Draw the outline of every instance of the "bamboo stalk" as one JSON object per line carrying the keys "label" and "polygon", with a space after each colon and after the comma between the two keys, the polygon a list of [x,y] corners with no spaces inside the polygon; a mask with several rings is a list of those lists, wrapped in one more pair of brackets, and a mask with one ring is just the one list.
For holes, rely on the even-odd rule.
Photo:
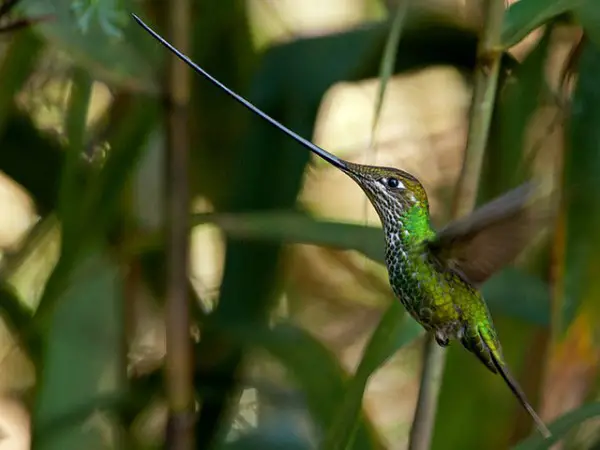
{"label": "bamboo stalk", "polygon": [[[483,159],[487,145],[497,86],[502,54],[501,33],[504,10],[504,0],[485,0],[485,26],[482,39],[479,44],[474,90],[471,106],[470,121],[465,154],[452,209],[453,219],[466,215],[475,207]],[[421,380],[419,396],[410,435],[409,450],[428,450],[431,446],[440,390],[445,366],[446,354],[445,350],[437,345],[433,337],[429,335],[425,348],[424,366]]]}
{"label": "bamboo stalk", "polygon": [[[189,133],[189,116],[188,107],[190,95],[191,71],[175,56],[170,54],[166,84],[169,100],[166,118],[167,139],[166,198],[167,237],[168,241],[167,256],[167,277],[166,345],[167,349],[166,360],[166,386],[169,410],[166,438],[166,448],[172,450],[192,450],[194,446],[194,418],[193,351],[190,330],[190,318],[188,292],[189,232],[189,207],[190,201],[188,167],[190,138]],[[168,19],[170,41],[185,53],[190,53],[190,0],[173,0],[168,7]]]}

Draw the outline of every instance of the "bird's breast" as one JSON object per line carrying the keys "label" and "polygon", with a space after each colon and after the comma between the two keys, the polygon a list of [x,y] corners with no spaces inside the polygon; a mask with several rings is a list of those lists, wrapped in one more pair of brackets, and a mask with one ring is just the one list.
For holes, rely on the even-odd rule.
{"label": "bird's breast", "polygon": [[386,252],[386,262],[391,286],[395,294],[400,300],[410,314],[414,318],[429,331],[434,330],[439,331],[450,339],[454,338],[461,332],[463,325],[463,312],[460,306],[460,297],[463,293],[461,287],[451,274],[443,273],[438,270],[428,261],[427,254],[417,247],[411,248],[395,245],[388,245]]}

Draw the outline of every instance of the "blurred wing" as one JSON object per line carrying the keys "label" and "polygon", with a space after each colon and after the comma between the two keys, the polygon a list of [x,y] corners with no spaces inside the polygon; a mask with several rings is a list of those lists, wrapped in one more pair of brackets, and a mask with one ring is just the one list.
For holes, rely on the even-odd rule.
{"label": "blurred wing", "polygon": [[531,238],[541,228],[544,219],[550,218],[550,209],[541,208],[539,204],[530,202],[533,189],[532,183],[526,183],[484,205],[465,218],[452,222],[438,232],[435,238],[427,244],[432,257],[441,269],[452,270],[474,285],[479,285],[518,256]]}

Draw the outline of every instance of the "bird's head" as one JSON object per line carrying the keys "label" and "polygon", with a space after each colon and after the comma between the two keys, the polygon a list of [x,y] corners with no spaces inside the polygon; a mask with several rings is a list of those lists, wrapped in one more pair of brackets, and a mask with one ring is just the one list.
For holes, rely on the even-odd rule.
{"label": "bird's head", "polygon": [[429,213],[429,206],[426,192],[419,180],[409,173],[396,168],[388,167],[365,165],[345,161],[319,148],[317,152],[313,147],[313,152],[346,174],[356,182],[366,194],[379,216],[384,226],[393,224],[406,212],[413,207],[417,207]]}

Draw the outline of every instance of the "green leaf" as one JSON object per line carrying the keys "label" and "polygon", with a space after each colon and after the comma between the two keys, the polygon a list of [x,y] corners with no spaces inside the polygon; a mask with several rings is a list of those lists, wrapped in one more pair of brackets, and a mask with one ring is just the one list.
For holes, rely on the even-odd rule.
{"label": "green leaf", "polygon": [[600,415],[600,403],[592,403],[583,406],[562,416],[551,424],[549,428],[552,433],[552,437],[545,440],[540,436],[534,435],[516,445],[512,450],[542,450],[549,449],[555,444],[565,437],[571,430],[585,421]]}
{"label": "green leaf", "polygon": [[[86,134],[87,115],[91,97],[93,81],[87,71],[79,68],[74,68],[72,77],[67,111],[65,121],[65,128],[68,140],[68,147],[66,152],[59,191],[59,209],[64,234],[68,236],[79,236],[81,223],[83,210],[81,210],[84,194],[78,185],[79,168],[84,149]],[[64,244],[80,244],[74,239],[67,239]],[[88,226],[84,221],[84,227]]]}
{"label": "green leaf", "polygon": [[318,220],[302,213],[270,211],[261,213],[217,214],[198,214],[193,216],[193,224],[213,223],[223,229],[226,233],[239,239],[289,243],[305,243],[345,249],[351,249],[359,251],[375,261],[384,263],[384,241],[382,228],[345,223],[340,223]]}
{"label": "green leaf", "polygon": [[[158,115],[156,101],[140,95],[136,100],[131,110],[131,120],[124,122],[111,138],[111,150],[103,167],[89,182],[89,187],[84,198],[84,204],[80,206],[78,222],[82,224],[75,233],[65,233],[62,238],[61,257],[47,283],[35,315],[35,325],[41,327],[54,307],[79,257],[85,254],[85,250],[99,242],[103,242],[107,233],[114,224],[116,213],[121,205],[123,193],[141,155],[146,146],[146,140],[153,127]],[[64,248],[72,249],[75,251],[65,253]]]}
{"label": "green leaf", "polygon": [[[272,211],[263,213],[217,214],[200,214],[194,216],[193,223],[213,223],[222,228],[224,232],[239,239],[269,242],[304,243],[358,251],[374,261],[384,265],[384,242],[382,228],[344,223],[329,222],[313,218],[305,214]],[[509,267],[490,278],[482,287],[483,294],[493,313],[505,314],[537,325],[546,326],[549,322],[550,291],[547,285],[540,279],[513,268]]]}
{"label": "green leaf", "polygon": [[[100,26],[91,26],[84,32],[73,8],[73,2],[69,0],[57,0],[50,2],[43,0],[30,0],[17,3],[17,9],[30,18],[51,16],[52,20],[43,21],[35,25],[35,30],[47,40],[58,47],[78,64],[93,72],[96,77],[114,85],[153,92],[157,90],[154,74],[149,68],[146,58],[156,59],[164,56],[161,54],[145,53],[141,51],[145,46],[143,39],[147,38],[129,21],[128,28],[122,29],[123,37],[115,37],[115,33],[108,33]],[[132,0],[120,0],[123,15],[136,9]]]}
{"label": "green leaf", "polygon": [[565,13],[571,11],[585,0],[521,0],[513,3],[505,13],[501,40],[505,49],[507,49],[518,43],[530,33],[557,16]]}
{"label": "green leaf", "polygon": [[598,187],[598,174],[600,170],[600,129],[597,125],[600,121],[600,87],[597,76],[600,71],[600,50],[590,41],[585,42],[579,62],[577,85],[574,92],[570,109],[571,114],[565,132],[567,147],[564,158],[563,181],[563,197],[569,199],[561,213],[565,224],[564,233],[566,244],[563,260],[559,261],[559,278],[556,307],[558,308],[555,316],[560,323],[555,323],[560,334],[566,330],[582,306],[586,304],[586,314],[590,314],[590,320],[594,321],[600,319],[600,310],[597,299],[600,294],[600,278],[596,276],[598,256],[600,249],[600,236],[597,231],[600,226],[600,191]]}
{"label": "green leaf", "polygon": [[[33,312],[29,309],[18,295],[15,289],[9,283],[3,282],[0,285],[0,314],[3,320],[15,336],[18,335],[19,331],[25,329],[33,316]],[[23,339],[20,343],[24,348],[27,354],[33,361],[37,361],[39,346],[39,336],[33,335]]]}
{"label": "green leaf", "polygon": [[[111,392],[115,393],[121,389],[122,376],[121,340],[122,316],[121,312],[123,287],[119,272],[106,257],[95,255],[81,263],[73,275],[73,281],[61,297],[60,301],[52,316],[49,329],[44,330],[43,369],[39,378],[33,418],[33,446],[39,449],[98,449],[109,448],[103,441],[101,429],[91,423],[86,427],[81,426],[89,417],[93,409],[81,407],[96,402]],[[70,423],[62,421],[62,430],[56,430],[49,426],[64,417],[71,417]],[[74,410],[79,410],[82,414],[72,415]],[[51,431],[51,435],[44,434],[44,430]]]}
{"label": "green leaf", "polygon": [[542,103],[543,95],[549,92],[545,76],[546,60],[550,42],[552,28],[548,27],[541,40],[514,72],[501,94],[494,113],[489,151],[485,155],[485,172],[482,178],[483,197],[478,200],[490,200],[525,181],[530,168],[525,159],[531,160],[538,152],[528,155],[525,146],[526,130],[531,126],[531,119]]}
{"label": "green leaf", "polygon": [[354,435],[360,419],[362,402],[367,383],[370,377],[384,362],[401,348],[409,344],[424,333],[424,329],[413,319],[406,314],[400,302],[394,299],[380,320],[367,345],[354,377],[350,380],[342,403],[338,406],[333,425],[328,431],[325,442],[321,448],[328,449],[344,449],[353,448]]}
{"label": "green leaf", "polygon": [[594,42],[596,46],[600,46],[600,9],[596,0],[582,0],[575,9],[574,14],[583,28],[586,35],[588,37]]}
{"label": "green leaf", "polygon": [[23,30],[16,35],[14,39],[5,52],[0,67],[0,103],[0,131],[4,128],[7,117],[10,113],[16,93],[23,87],[35,65],[43,47],[42,41],[35,36],[30,30]]}
{"label": "green leaf", "polygon": [[[348,388],[348,377],[333,354],[317,340],[301,329],[289,324],[278,324],[270,330],[266,329],[230,327],[224,328],[229,334],[247,345],[251,345],[261,347],[281,362],[300,386],[304,392],[307,404],[312,416],[322,431],[328,430],[332,425],[339,407],[343,401]],[[363,413],[359,411],[357,419],[355,443],[350,448],[358,450],[380,448],[374,430]]]}
{"label": "green leaf", "polygon": [[118,125],[109,139],[111,149],[87,201],[88,206],[87,215],[87,223],[91,224],[91,232],[95,232],[100,235],[110,227],[121,205],[126,187],[131,180],[142,156],[147,147],[148,139],[155,128],[159,118],[158,102],[153,98],[141,95],[136,97],[131,105],[127,120]]}
{"label": "green leaf", "polygon": [[380,81],[376,102],[371,134],[373,141],[380,115],[385,91],[388,82],[393,73],[403,25],[409,4],[409,0],[401,0],[398,5],[385,47],[383,57],[381,61],[379,77]]}

